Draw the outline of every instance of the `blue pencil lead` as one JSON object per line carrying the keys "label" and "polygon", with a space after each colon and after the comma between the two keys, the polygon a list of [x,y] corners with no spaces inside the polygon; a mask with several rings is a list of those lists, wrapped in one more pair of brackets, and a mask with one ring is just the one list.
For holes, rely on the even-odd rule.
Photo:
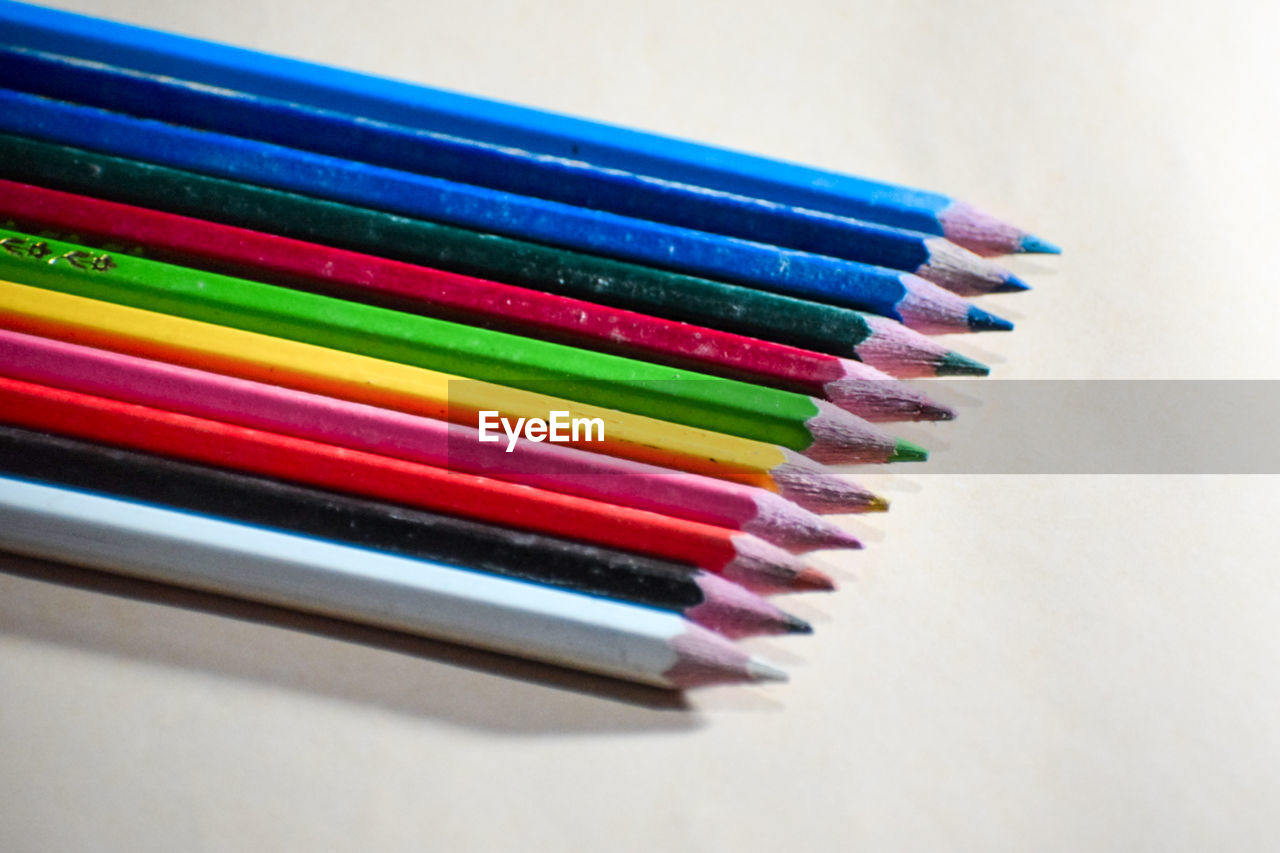
{"label": "blue pencil lead", "polygon": [[1050,254],[1061,254],[1062,251],[1060,247],[1046,240],[1031,234],[1026,234],[1021,237],[1019,248],[1020,252],[1025,253]]}
{"label": "blue pencil lead", "polygon": [[1010,275],[1001,284],[989,291],[990,293],[1007,293],[1027,291],[1032,288],[1016,276]]}
{"label": "blue pencil lead", "polygon": [[970,306],[967,317],[968,324],[970,331],[1010,331],[1015,327],[1010,321],[1006,320],[975,306]]}

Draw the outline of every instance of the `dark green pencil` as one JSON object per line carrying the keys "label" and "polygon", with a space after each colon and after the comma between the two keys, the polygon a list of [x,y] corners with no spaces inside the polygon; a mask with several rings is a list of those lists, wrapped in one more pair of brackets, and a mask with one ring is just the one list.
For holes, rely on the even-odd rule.
{"label": "dark green pencil", "polygon": [[892,320],[847,309],[424,221],[0,133],[0,177],[211,220],[577,298],[859,360],[899,377],[966,375],[985,372],[981,365]]}

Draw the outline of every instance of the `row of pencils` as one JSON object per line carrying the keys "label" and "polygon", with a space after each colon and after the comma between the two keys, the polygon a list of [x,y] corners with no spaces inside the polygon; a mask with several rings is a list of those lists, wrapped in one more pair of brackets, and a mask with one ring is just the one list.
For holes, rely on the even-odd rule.
{"label": "row of pencils", "polygon": [[[21,4],[0,1],[0,548],[349,619],[669,688],[784,677],[733,641],[752,635],[811,632],[767,598],[776,593],[835,588],[805,554],[862,545],[825,515],[886,510],[884,500],[827,466],[921,460],[927,451],[888,432],[888,422],[948,420],[954,413],[902,378],[985,375],[988,368],[928,336],[1012,328],[964,297],[1026,289],[990,256],[1057,250],[1042,240],[946,197]],[[523,436],[482,437],[483,411],[526,426]],[[554,442],[556,412],[572,427]]]}

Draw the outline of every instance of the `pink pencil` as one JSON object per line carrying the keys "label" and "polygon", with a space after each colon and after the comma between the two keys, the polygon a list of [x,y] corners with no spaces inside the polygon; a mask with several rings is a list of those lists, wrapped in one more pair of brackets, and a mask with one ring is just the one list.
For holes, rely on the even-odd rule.
{"label": "pink pencil", "polygon": [[750,533],[796,552],[820,548],[861,547],[856,539],[797,503],[827,511],[862,511],[885,508],[883,501],[860,487],[825,473],[817,465],[797,474],[795,481],[781,484],[782,495],[758,488],[548,443],[518,442],[509,454],[504,443],[480,443],[472,428],[409,414],[12,331],[0,330],[0,374],[8,377],[333,444],[668,515]]}

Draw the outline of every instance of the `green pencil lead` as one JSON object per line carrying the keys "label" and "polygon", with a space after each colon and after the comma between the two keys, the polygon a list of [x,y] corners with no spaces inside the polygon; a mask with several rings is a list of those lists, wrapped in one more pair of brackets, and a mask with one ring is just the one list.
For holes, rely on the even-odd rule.
{"label": "green pencil lead", "polygon": [[938,376],[988,376],[991,369],[986,365],[954,351],[950,351],[935,364],[935,371]]}
{"label": "green pencil lead", "polygon": [[813,634],[813,628],[811,624],[800,618],[790,614],[786,614],[785,632],[791,634]]}
{"label": "green pencil lead", "polygon": [[926,461],[928,457],[928,450],[905,439],[897,438],[895,442],[895,447],[893,453],[889,458],[888,462],[915,461]]}

